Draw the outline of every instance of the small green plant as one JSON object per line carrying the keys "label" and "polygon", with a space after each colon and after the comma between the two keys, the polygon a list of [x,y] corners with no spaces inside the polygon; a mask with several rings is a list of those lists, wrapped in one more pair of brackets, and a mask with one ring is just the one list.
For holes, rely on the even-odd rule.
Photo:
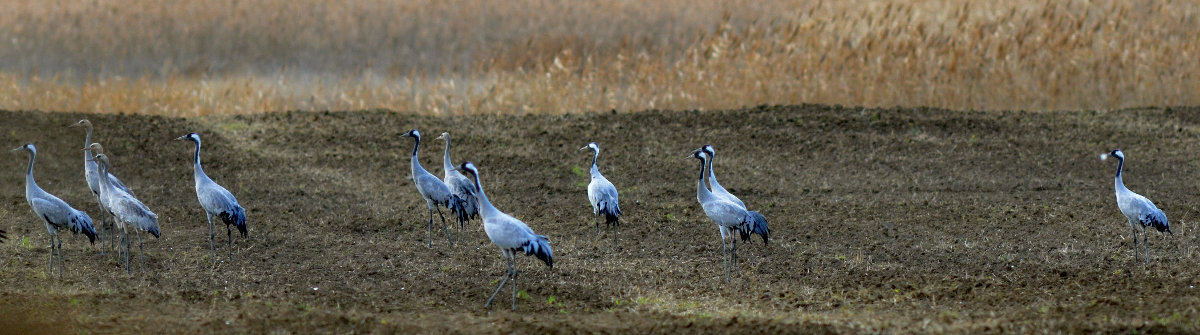
{"label": "small green plant", "polygon": [[527,300],[531,298],[525,291],[519,291],[517,295],[518,298]]}
{"label": "small green plant", "polygon": [[587,177],[588,175],[588,171],[581,167],[576,165],[572,167],[572,172],[578,176],[583,177]]}
{"label": "small green plant", "polygon": [[547,298],[547,304],[552,305],[554,305],[556,301],[557,300],[555,296],[552,295]]}

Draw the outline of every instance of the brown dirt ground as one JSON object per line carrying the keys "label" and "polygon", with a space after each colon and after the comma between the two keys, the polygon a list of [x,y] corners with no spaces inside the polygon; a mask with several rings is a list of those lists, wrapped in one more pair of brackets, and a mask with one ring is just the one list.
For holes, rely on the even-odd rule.
{"label": "brown dirt ground", "polygon": [[[35,174],[42,187],[97,218],[97,208],[82,179],[82,130],[65,126],[88,117],[112,157],[113,170],[160,216],[163,237],[146,241],[147,270],[128,275],[81,236],[65,237],[65,278],[48,272],[48,234],[23,200],[25,155],[14,153],[0,161],[0,225],[11,237],[0,249],[0,332],[177,333],[380,333],[405,332],[519,333],[632,332],[640,333],[1075,332],[1196,332],[1200,326],[1197,238],[1194,175],[1200,150],[1200,108],[1146,109],[1105,112],[970,112],[924,109],[864,109],[805,105],[767,106],[731,111],[650,111],[627,114],[431,117],[389,112],[299,112],[189,119],[150,116],[0,111],[0,142],[12,147],[33,141],[40,148]],[[507,310],[508,299],[489,309],[481,307],[506,267],[476,220],[464,232],[465,243],[451,248],[440,234],[427,249],[424,204],[407,178],[412,140],[397,136],[413,127],[425,133],[421,161],[434,175],[442,174],[440,131],[454,134],[454,159],[475,161],[494,204],[550,238],[556,258],[553,270],[530,257],[520,257],[519,312]],[[717,146],[716,170],[724,185],[770,219],[775,238],[769,247],[758,241],[740,248],[741,265],[731,282],[723,283],[718,232],[695,201],[696,161],[684,156],[705,142]],[[235,239],[234,261],[210,263],[204,214],[195,199],[189,162],[192,145],[171,140],[192,130],[203,135],[205,171],[237,196],[249,213],[250,239]],[[1098,154],[1119,147],[1128,153],[1126,185],[1155,201],[1171,219],[1174,236],[1151,235],[1152,263],[1134,262],[1129,228],[1117,210],[1111,188],[1115,161],[1099,161]],[[590,154],[577,150],[592,140],[601,144],[600,169],[621,190],[624,227],[595,236],[585,192]]]}

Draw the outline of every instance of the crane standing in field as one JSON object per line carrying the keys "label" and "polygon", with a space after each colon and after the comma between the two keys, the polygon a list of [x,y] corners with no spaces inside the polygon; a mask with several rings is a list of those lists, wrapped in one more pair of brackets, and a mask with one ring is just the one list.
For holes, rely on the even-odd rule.
{"label": "crane standing in field", "polygon": [[[587,191],[589,201],[593,209],[594,216],[604,215],[606,226],[617,228],[620,224],[619,217],[622,213],[619,207],[618,198],[618,193],[614,185],[599,172],[597,162],[600,149],[596,143],[592,142],[579,150],[593,149],[594,153],[593,160],[590,169],[590,181]],[[595,223],[598,235],[600,231],[600,225],[598,219]]]}
{"label": "crane standing in field", "polygon": [[1115,178],[1115,195],[1119,209],[1126,218],[1134,234],[1133,238],[1135,255],[1137,260],[1137,241],[1138,225],[1142,228],[1143,240],[1142,244],[1145,249],[1146,261],[1149,261],[1148,239],[1146,227],[1152,226],[1161,233],[1171,233],[1168,220],[1164,212],[1160,210],[1147,198],[1131,191],[1124,186],[1122,178],[1122,171],[1125,156],[1121,150],[1117,149],[1107,154],[1101,154],[1101,160],[1105,160],[1109,156],[1117,157],[1118,166]]}
{"label": "crane standing in field", "polygon": [[718,225],[722,242],[723,252],[723,261],[725,261],[725,279],[728,283],[732,267],[736,266],[736,237],[732,239],[732,250],[727,246],[725,241],[731,230],[741,232],[750,229],[749,224],[750,216],[744,208],[725,198],[713,194],[705,185],[705,176],[707,155],[701,148],[692,152],[691,156],[700,160],[700,172],[697,184],[697,198],[707,216]]}
{"label": "crane standing in field", "polygon": [[[101,188],[99,182],[97,163],[92,159],[94,155],[91,149],[84,151],[85,157],[85,179],[91,192],[99,205]],[[110,248],[115,247],[115,243],[111,237],[113,229],[113,223],[108,220],[107,212],[101,204],[102,210],[100,215],[102,220],[98,235],[102,242],[107,240]],[[93,127],[89,120],[84,119],[68,127],[82,127],[86,130],[85,147],[91,146]],[[109,177],[113,186],[127,193],[133,194],[116,176],[110,174]]]}
{"label": "crane standing in field", "polygon": [[244,238],[248,236],[245,211],[234,196],[227,190],[210,179],[202,169],[200,157],[201,140],[198,134],[193,132],[175,139],[178,140],[189,140],[195,143],[195,151],[193,163],[195,188],[198,200],[205,212],[208,220],[210,231],[210,254],[215,264],[215,235],[213,221],[214,216],[219,218],[227,225],[228,249],[228,260],[232,262],[232,230],[231,226],[236,227]]}
{"label": "crane standing in field", "polygon": [[[114,218],[116,227],[122,232],[122,241],[124,245],[124,257],[127,273],[131,271],[130,259],[131,249],[131,241],[128,237],[128,231],[131,225],[139,240],[139,248],[142,272],[145,270],[145,260],[143,244],[139,231],[145,231],[157,238],[161,236],[157,215],[148,209],[146,205],[132,195],[114,187],[106,176],[110,170],[110,162],[106,155],[101,153],[92,158],[97,161],[99,170],[100,182],[102,188],[101,195],[102,206],[107,209]],[[89,147],[98,152],[102,150],[99,143],[94,143]]]}
{"label": "crane standing in field", "polygon": [[508,266],[508,271],[505,278],[485,304],[485,309],[489,306],[506,283],[511,279],[513,283],[512,288],[512,309],[516,310],[516,284],[519,273],[516,269],[516,252],[523,252],[527,255],[534,255],[548,266],[553,268],[553,254],[547,237],[535,234],[529,226],[517,219],[496,209],[490,202],[482,188],[477,168],[470,162],[465,162],[459,167],[460,171],[470,174],[473,179],[479,205],[479,212],[483,222],[485,232],[491,241],[501,249]]}
{"label": "crane standing in field", "polygon": [[[59,271],[60,279],[63,271],[60,229],[67,229],[76,234],[81,233],[85,234],[94,245],[97,233],[92,225],[92,220],[86,213],[76,210],[57,197],[41,189],[37,184],[33,175],[33,168],[36,157],[36,148],[31,142],[12,151],[26,151],[29,155],[29,161],[26,173],[26,198],[33,211],[43,222],[50,236],[51,249],[49,266],[52,274],[56,250],[58,254]],[[0,230],[0,240],[4,237]]]}
{"label": "crane standing in field", "polygon": [[451,191],[444,182],[424,169],[419,162],[418,151],[421,139],[419,131],[414,129],[400,136],[415,138],[415,142],[413,152],[411,156],[411,177],[419,193],[427,203],[429,218],[427,229],[429,233],[429,247],[432,247],[433,214],[435,210],[441,218],[449,243],[453,246],[453,241],[451,237],[443,214],[438,206],[443,206],[454,212],[460,211],[456,206],[461,202]]}
{"label": "crane standing in field", "polygon": [[751,233],[760,235],[765,244],[769,244],[770,231],[767,220],[763,215],[756,211],[750,211],[741,200],[721,186],[718,182],[713,171],[713,166],[715,159],[715,151],[711,145],[704,145],[701,149],[707,154],[708,158],[707,166],[708,174],[708,180],[714,195],[724,198],[736,204],[747,212],[750,218],[748,224],[751,229],[740,231],[742,240],[748,242]]}
{"label": "crane standing in field", "polygon": [[458,203],[453,211],[461,226],[462,231],[465,231],[465,225],[471,219],[475,218],[478,214],[478,201],[475,195],[475,189],[471,181],[458,171],[450,158],[451,136],[448,132],[444,132],[436,139],[441,139],[445,141],[445,149],[443,162],[444,174],[444,183],[455,197],[457,197]]}

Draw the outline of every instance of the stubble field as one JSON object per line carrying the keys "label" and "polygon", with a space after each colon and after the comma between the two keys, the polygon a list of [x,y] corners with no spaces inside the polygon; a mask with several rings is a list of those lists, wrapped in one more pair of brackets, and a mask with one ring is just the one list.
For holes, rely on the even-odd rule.
{"label": "stubble field", "polygon": [[[0,136],[11,148],[30,141],[40,148],[35,173],[40,186],[98,218],[82,177],[82,130],[65,126],[87,117],[97,126],[95,140],[108,147],[114,170],[160,218],[163,237],[146,241],[146,270],[128,275],[80,235],[65,238],[65,277],[48,272],[48,234],[23,201],[23,172],[27,159],[16,152],[0,163],[0,229],[9,230],[9,240],[0,246],[0,332],[178,333],[537,332],[740,333],[1086,331],[1195,332],[1198,321],[1195,188],[1189,181],[1195,172],[1200,122],[1194,109],[1149,109],[1112,112],[962,112],[926,109],[865,109],[805,105],[773,106],[727,111],[651,111],[623,114],[431,117],[389,112],[294,112],[186,119],[152,116],[3,111]],[[424,204],[407,178],[412,140],[397,135],[415,128],[426,134],[420,161],[435,174],[442,174],[440,131],[454,134],[453,158],[479,165],[484,186],[495,205],[549,237],[555,253],[554,269],[521,256],[518,311],[507,310],[507,298],[491,309],[481,307],[506,269],[503,260],[474,220],[453,248],[440,235],[427,247]],[[694,200],[697,162],[684,156],[706,142],[718,148],[716,170],[724,185],[769,219],[775,236],[771,244],[740,245],[740,270],[723,283],[718,232]],[[171,140],[192,130],[201,134],[205,144],[202,155],[208,175],[234,192],[249,213],[250,239],[235,239],[233,262],[209,259],[206,223],[191,187],[190,144]],[[1101,162],[1096,155],[1118,147],[1128,152],[1126,185],[1155,201],[1170,217],[1174,236],[1150,235],[1152,262],[1134,261],[1129,228],[1116,209],[1111,187],[1115,161]],[[577,150],[591,140],[601,144],[600,170],[619,187],[625,217],[622,229],[595,235],[585,190],[590,154]]]}

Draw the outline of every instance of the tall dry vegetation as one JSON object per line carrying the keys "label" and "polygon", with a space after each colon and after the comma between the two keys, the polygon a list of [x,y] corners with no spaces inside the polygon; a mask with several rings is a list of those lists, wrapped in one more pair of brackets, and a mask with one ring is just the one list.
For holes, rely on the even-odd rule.
{"label": "tall dry vegetation", "polygon": [[478,0],[420,1],[240,0],[140,1],[129,0],[47,1],[16,0],[0,3],[0,109],[149,113],[184,116],[303,109],[387,109],[433,113],[551,113],[610,110],[737,108],[744,105],[810,103],[874,106],[929,106],[959,109],[1104,109],[1156,105],[1200,105],[1200,49],[1200,3],[1161,1],[1014,1],[1008,2],[910,1],[831,2],[771,0],[750,4],[718,0],[682,1],[488,1]]}

